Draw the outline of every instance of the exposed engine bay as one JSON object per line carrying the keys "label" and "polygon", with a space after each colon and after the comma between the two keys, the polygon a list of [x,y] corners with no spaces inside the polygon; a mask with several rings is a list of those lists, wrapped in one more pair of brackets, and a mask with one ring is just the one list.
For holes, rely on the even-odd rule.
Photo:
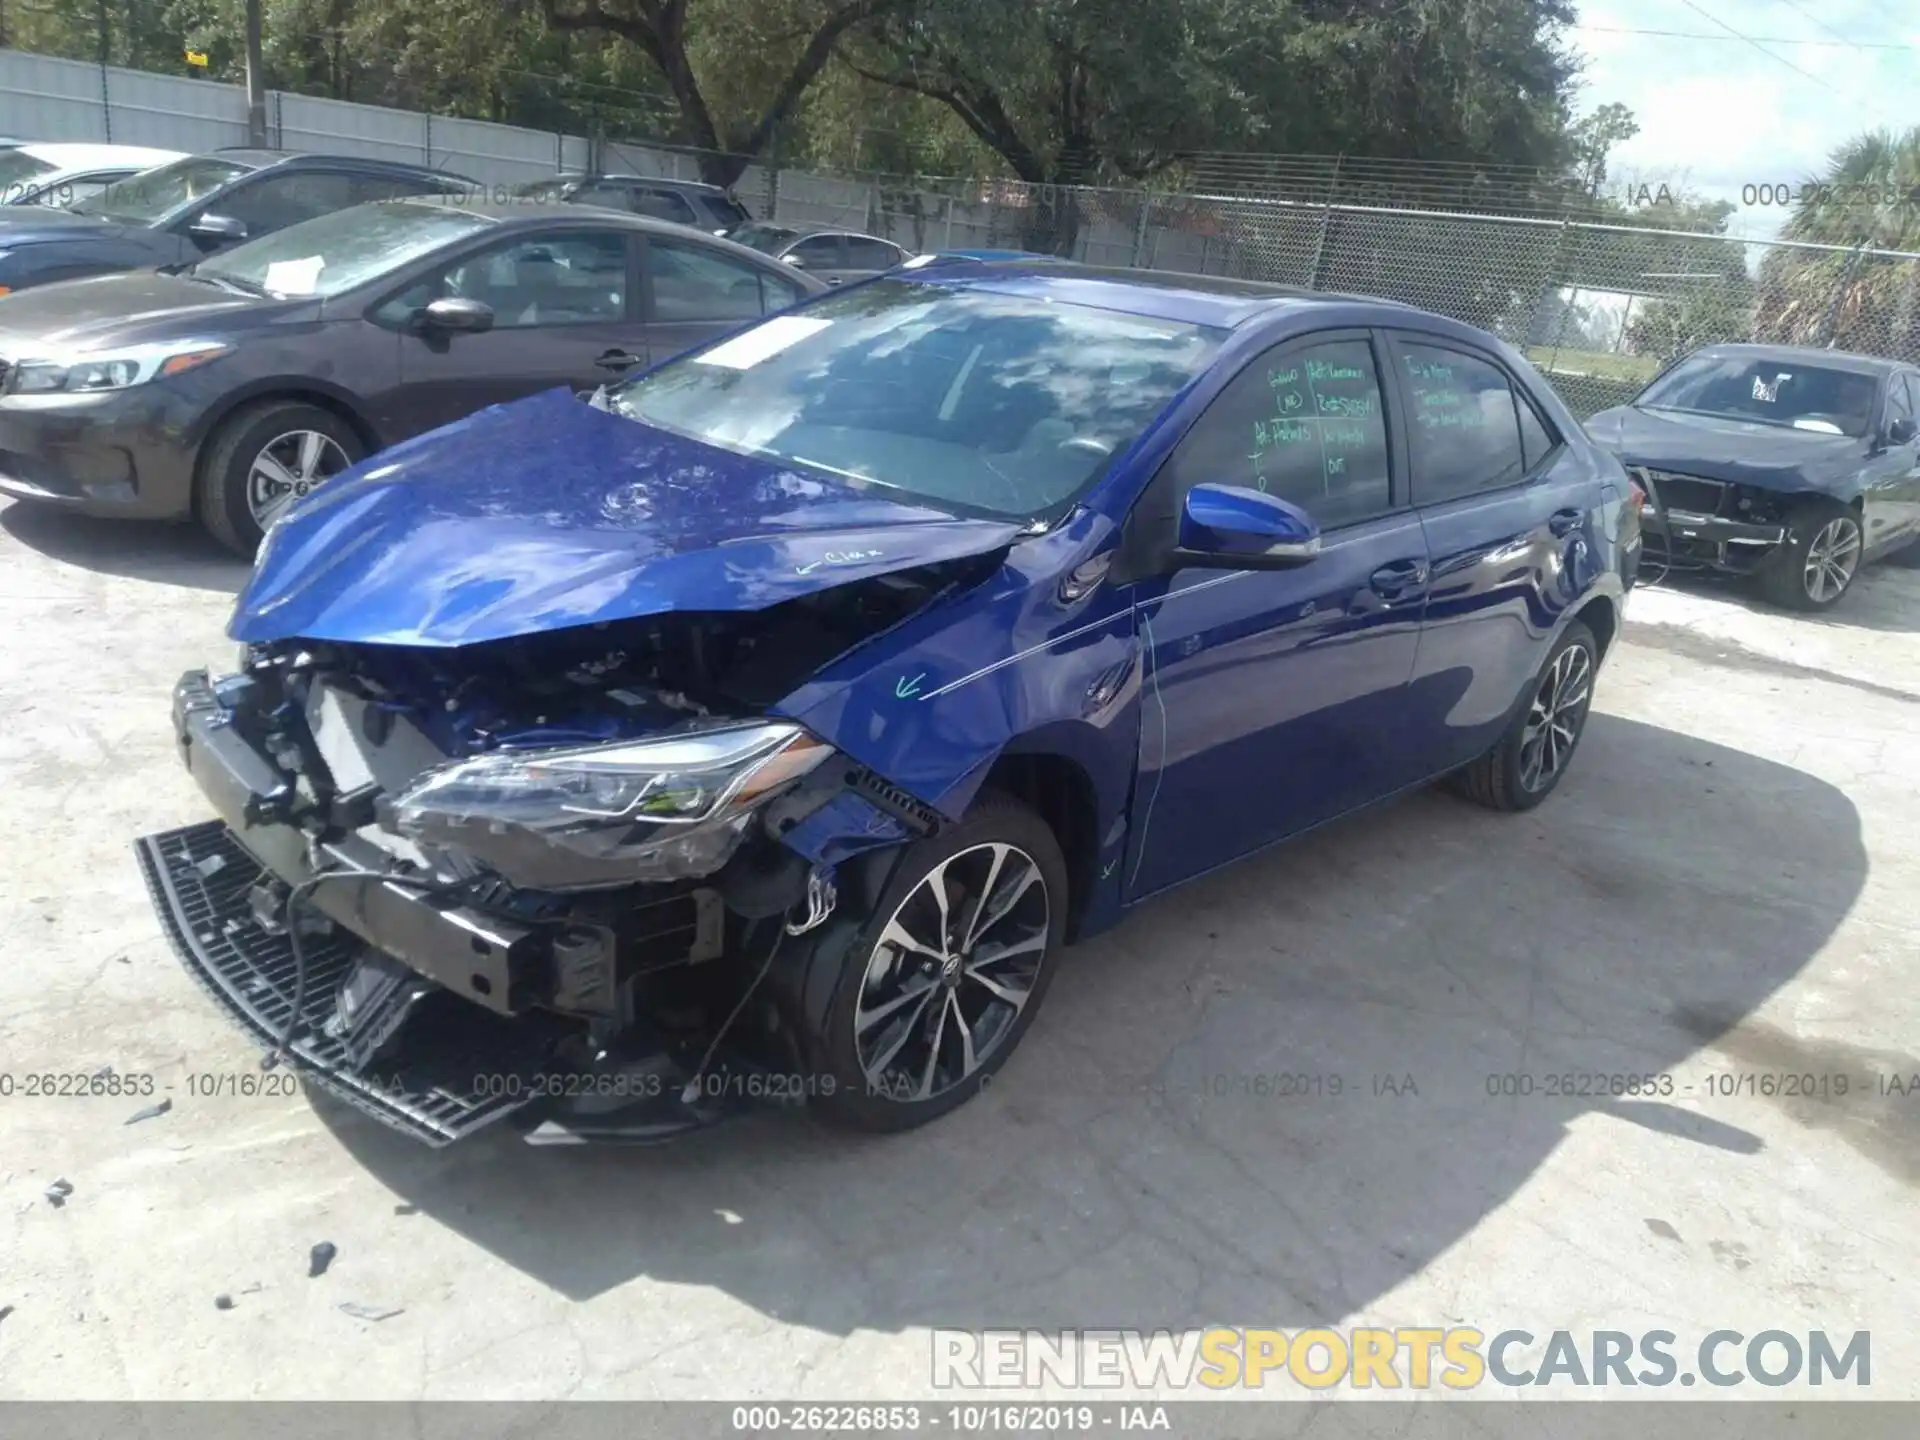
{"label": "exposed engine bay", "polygon": [[839,655],[997,567],[994,555],[869,578],[756,612],[658,615],[447,649],[297,641],[247,647],[233,676],[183,676],[174,701],[182,754],[221,820],[139,842],[150,885],[190,971],[266,1044],[269,1063],[291,1062],[363,1109],[436,1144],[512,1111],[539,1118],[530,1140],[654,1138],[715,1119],[740,1097],[804,1100],[804,1066],[762,981],[781,945],[821,925],[835,910],[840,866],[937,830],[939,813],[767,709]]}

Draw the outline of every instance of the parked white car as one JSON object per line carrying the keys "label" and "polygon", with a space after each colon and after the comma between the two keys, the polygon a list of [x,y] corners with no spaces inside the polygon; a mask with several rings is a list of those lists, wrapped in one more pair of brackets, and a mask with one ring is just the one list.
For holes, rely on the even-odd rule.
{"label": "parked white car", "polygon": [[60,207],[95,194],[108,185],[154,167],[184,158],[182,152],[138,146],[84,143],[23,143],[0,150],[0,205],[36,204]]}

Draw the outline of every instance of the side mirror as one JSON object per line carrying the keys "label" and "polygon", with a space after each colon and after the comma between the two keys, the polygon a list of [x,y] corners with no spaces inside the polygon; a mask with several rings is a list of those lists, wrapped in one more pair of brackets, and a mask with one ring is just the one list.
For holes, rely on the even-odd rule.
{"label": "side mirror", "polygon": [[420,323],[425,328],[445,332],[480,333],[491,329],[495,322],[495,313],[490,306],[471,298],[445,297],[430,302],[420,313]]}
{"label": "side mirror", "polygon": [[1199,484],[1188,491],[1180,518],[1178,547],[1173,558],[1180,564],[1239,570],[1274,570],[1294,568],[1310,562],[1320,551],[1320,534],[1317,524],[1306,511],[1286,500],[1251,488],[1218,484]]}
{"label": "side mirror", "polygon": [[790,252],[779,257],[783,263],[799,270],[807,269],[806,262],[797,254]]}
{"label": "side mirror", "polygon": [[214,212],[203,212],[189,224],[188,233],[195,240],[217,245],[226,245],[245,240],[248,235],[247,225],[235,217]]}
{"label": "side mirror", "polygon": [[1907,445],[1920,435],[1920,423],[1912,418],[1897,418],[1889,424],[1886,431],[1886,444],[1894,447]]}

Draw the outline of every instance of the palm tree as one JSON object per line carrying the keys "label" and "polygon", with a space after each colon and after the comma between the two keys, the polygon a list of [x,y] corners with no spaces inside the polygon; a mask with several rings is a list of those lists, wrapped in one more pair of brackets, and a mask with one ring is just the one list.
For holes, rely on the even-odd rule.
{"label": "palm tree", "polygon": [[[1759,269],[1761,293],[1756,332],[1763,339],[1820,345],[1909,359],[1920,358],[1920,126],[1898,134],[1876,130],[1856,137],[1835,150],[1823,177],[1810,181],[1783,231],[1783,239],[1846,248],[1818,250],[1782,246],[1770,253]],[[1897,251],[1915,259],[1876,255],[1867,251]]]}

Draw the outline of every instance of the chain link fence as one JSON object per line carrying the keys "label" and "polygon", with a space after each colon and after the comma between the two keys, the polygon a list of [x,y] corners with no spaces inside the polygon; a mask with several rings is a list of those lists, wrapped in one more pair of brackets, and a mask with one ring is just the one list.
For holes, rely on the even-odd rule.
{"label": "chain link fence", "polygon": [[[1199,156],[1174,169],[1182,193],[788,167],[767,156],[743,161],[647,141],[558,133],[275,92],[268,109],[273,144],[418,161],[460,171],[491,185],[513,185],[565,171],[597,170],[693,180],[731,174],[735,193],[756,217],[792,226],[831,226],[881,235],[911,250],[1006,249],[1046,252],[1104,266],[1147,267],[1376,295],[1447,314],[1495,332],[1529,352],[1580,416],[1630,398],[1666,363],[1709,341],[1754,340],[1837,348],[1920,362],[1920,254],[1861,246],[1756,241],[1607,222],[1596,202],[1543,172],[1309,156]],[[245,95],[233,86],[0,50],[0,131],[46,140],[138,139],[195,151],[244,142]]]}
{"label": "chain link fence", "polygon": [[[1145,267],[1371,295],[1442,313],[1498,334],[1530,355],[1579,417],[1629,400],[1666,365],[1705,343],[1751,341],[1837,349],[1920,362],[1920,253],[1856,246],[1757,240],[1604,221],[1578,196],[1560,218],[1422,208],[1434,195],[1414,188],[1410,204],[1356,203],[1323,184],[1320,199],[1299,199],[1300,187],[1246,186],[1266,194],[1186,193],[781,169],[755,164],[735,183],[735,193],[756,215],[785,225],[842,227],[883,236],[913,251],[1008,249],[1053,254],[1100,266]],[[703,173],[700,154],[653,145],[608,144],[607,167],[695,180]],[[1392,199],[1383,181],[1366,193]]]}
{"label": "chain link fence", "polygon": [[[864,217],[848,209],[808,221],[863,226],[913,249],[1007,247],[1057,253],[1097,265],[1142,266],[1378,296],[1441,313],[1494,332],[1528,353],[1580,417],[1629,399],[1666,365],[1708,342],[1753,341],[1837,349],[1920,362],[1920,254],[1868,247],[1753,240],[1587,220],[1475,214],[1394,207],[1090,189],[1060,190],[992,181],[964,191],[883,187]],[[782,219],[790,178],[781,177]]]}

